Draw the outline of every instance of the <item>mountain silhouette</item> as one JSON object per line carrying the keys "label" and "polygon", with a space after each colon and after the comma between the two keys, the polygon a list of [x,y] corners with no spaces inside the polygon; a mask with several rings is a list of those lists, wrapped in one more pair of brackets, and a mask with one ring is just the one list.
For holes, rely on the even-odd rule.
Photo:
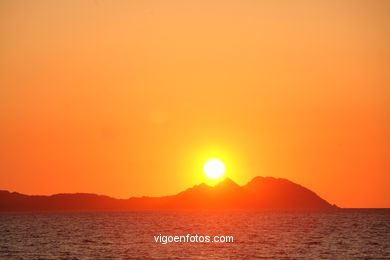
{"label": "mountain silhouette", "polygon": [[4,191],[0,191],[0,212],[37,211],[90,211],[165,210],[208,209],[250,209],[254,210],[258,209],[309,210],[325,210],[336,209],[338,206],[333,206],[313,192],[302,186],[285,179],[269,177],[255,177],[246,185],[240,186],[228,178],[222,181],[213,187],[203,183],[187,189],[175,195],[158,197],[132,197],[128,199],[117,199],[101,195],[81,193],[69,194],[57,194],[49,196],[27,195],[14,192]]}

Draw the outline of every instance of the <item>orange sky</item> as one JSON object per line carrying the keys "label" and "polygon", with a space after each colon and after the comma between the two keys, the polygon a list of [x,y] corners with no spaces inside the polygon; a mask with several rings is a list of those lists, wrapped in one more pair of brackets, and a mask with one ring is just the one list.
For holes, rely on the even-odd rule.
{"label": "orange sky", "polygon": [[390,72],[390,5],[388,1],[299,1],[293,3],[289,1],[102,1],[0,1],[0,188],[30,194],[50,194],[62,192],[92,192],[124,198],[131,196],[173,194],[203,181],[202,164],[207,158],[218,157],[226,162],[228,176],[241,185],[257,175],[287,178],[311,189],[330,202],[343,207],[390,207]]}

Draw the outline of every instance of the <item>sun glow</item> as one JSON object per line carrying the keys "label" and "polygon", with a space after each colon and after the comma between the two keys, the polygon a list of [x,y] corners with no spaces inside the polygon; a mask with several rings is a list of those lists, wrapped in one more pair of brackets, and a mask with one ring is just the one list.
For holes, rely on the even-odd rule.
{"label": "sun glow", "polygon": [[223,162],[221,160],[217,159],[209,159],[204,165],[203,169],[206,176],[212,179],[217,179],[223,176],[225,172],[225,166]]}

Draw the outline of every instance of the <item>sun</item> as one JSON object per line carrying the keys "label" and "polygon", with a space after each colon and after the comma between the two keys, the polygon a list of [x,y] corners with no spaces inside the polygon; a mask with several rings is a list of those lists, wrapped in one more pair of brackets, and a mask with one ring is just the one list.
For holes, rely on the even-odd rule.
{"label": "sun", "polygon": [[211,159],[207,161],[206,161],[203,168],[204,172],[206,175],[208,177],[212,179],[217,179],[223,176],[225,172],[225,166],[223,162],[221,160],[217,159]]}

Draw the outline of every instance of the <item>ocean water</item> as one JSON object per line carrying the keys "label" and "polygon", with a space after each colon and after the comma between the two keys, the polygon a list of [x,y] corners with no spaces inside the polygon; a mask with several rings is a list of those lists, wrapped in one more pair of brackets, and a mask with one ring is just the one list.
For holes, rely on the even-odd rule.
{"label": "ocean water", "polygon": [[[390,259],[390,209],[351,209],[332,212],[284,212],[262,211],[258,212],[242,211],[189,212],[109,212],[67,213],[10,213],[0,214],[0,259],[344,259]],[[234,236],[233,243],[204,243],[188,242],[162,244],[156,243],[154,236],[161,235],[208,235],[212,237],[216,235]]]}

